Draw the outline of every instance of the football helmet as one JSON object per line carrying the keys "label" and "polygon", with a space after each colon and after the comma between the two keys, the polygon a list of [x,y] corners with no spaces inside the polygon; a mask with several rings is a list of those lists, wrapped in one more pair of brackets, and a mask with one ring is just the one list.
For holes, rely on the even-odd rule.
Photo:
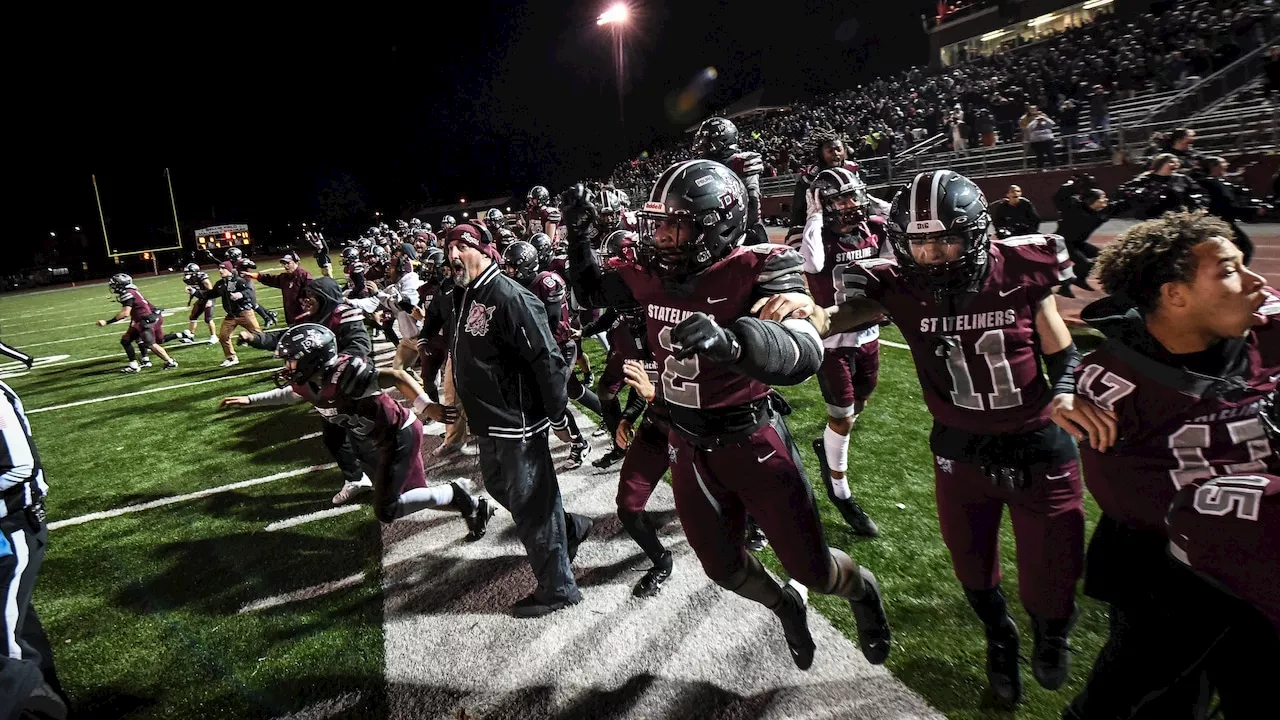
{"label": "football helmet", "polygon": [[551,203],[551,196],[548,189],[543,186],[539,185],[531,188],[528,193],[526,199],[526,208],[532,211],[547,205]]}
{"label": "football helmet", "polygon": [[815,179],[812,187],[817,191],[822,207],[824,225],[832,230],[856,225],[864,220],[866,216],[865,209],[869,203],[865,184],[859,175],[843,167],[822,170]]}
{"label": "football helmet", "polygon": [[420,231],[427,233],[432,233],[433,229],[432,225],[428,222],[421,224]]}
{"label": "football helmet", "polygon": [[243,253],[241,249],[235,246],[228,248],[226,255],[227,259],[232,261],[237,262],[243,258]]}
{"label": "football helmet", "polygon": [[349,266],[353,265],[359,262],[360,258],[360,252],[358,248],[354,246],[348,246],[342,250],[341,255],[343,264]]}
{"label": "football helmet", "polygon": [[[700,159],[673,164],[659,177],[642,209],[637,212],[641,242],[655,249],[654,265],[659,275],[676,280],[698,273],[724,256],[739,243],[745,232],[746,202],[746,188],[740,178],[728,167],[712,160]],[[659,230],[670,224],[675,224],[675,238],[665,247],[658,240]]]}
{"label": "football helmet", "polygon": [[294,367],[285,367],[273,374],[276,385],[282,387],[295,384],[300,385],[316,379],[322,372],[336,363],[338,353],[336,336],[325,326],[313,323],[303,323],[287,328],[280,337],[275,352],[276,357],[287,362],[293,361]]}
{"label": "football helmet", "polygon": [[534,280],[539,268],[538,254],[533,245],[524,241],[516,241],[509,244],[504,250],[502,258],[502,268],[505,273],[522,284],[529,285]]}
{"label": "football helmet", "polygon": [[554,241],[546,233],[536,233],[527,241],[534,249],[537,255],[538,264],[540,269],[546,269],[554,257],[555,247]]}
{"label": "football helmet", "polygon": [[123,273],[118,273],[111,276],[109,280],[109,289],[113,291],[117,295],[124,292],[128,288],[133,286],[133,280],[130,275]]}
{"label": "football helmet", "polygon": [[[969,179],[951,170],[937,170],[919,173],[911,183],[899,190],[892,203],[886,225],[887,234],[899,265],[907,272],[918,278],[936,294],[951,294],[975,291],[978,283],[985,279],[989,261],[991,220],[987,210],[987,202],[980,188]],[[933,242],[962,245],[957,259],[936,263],[921,263],[916,260],[912,249]]]}
{"label": "football helmet", "polygon": [[374,245],[370,250],[370,256],[375,262],[385,263],[390,260],[390,255],[386,246],[380,244],[378,245]]}
{"label": "football helmet", "polygon": [[445,257],[443,251],[438,248],[432,247],[426,251],[420,263],[423,273],[425,279],[431,281],[438,281],[442,278],[440,273],[445,264]]}
{"label": "football helmet", "polygon": [[397,231],[402,233],[408,231],[410,227],[409,223],[401,219],[397,219],[396,222]]}
{"label": "football helmet", "polygon": [[598,216],[597,225],[602,233],[609,233],[621,228],[622,222],[622,217],[619,208],[607,204],[600,207],[598,211]]}
{"label": "football helmet", "polygon": [[414,217],[409,221],[409,225],[414,228],[418,228],[422,223],[421,218]]}
{"label": "football helmet", "polygon": [[632,264],[647,264],[647,253],[641,243],[639,234],[625,230],[615,230],[604,237],[597,252],[602,265],[607,263],[609,259],[615,259]]}
{"label": "football helmet", "polygon": [[500,228],[505,227],[505,217],[503,213],[496,208],[492,208],[485,213],[484,222],[489,228],[491,232],[495,232]]}
{"label": "football helmet", "polygon": [[739,136],[737,126],[726,118],[712,117],[703,122],[695,133],[694,140],[694,151],[698,156],[720,162],[725,162],[738,150]]}
{"label": "football helmet", "polygon": [[442,232],[446,234],[453,228],[456,227],[457,223],[456,219],[451,215],[446,215],[441,219]]}

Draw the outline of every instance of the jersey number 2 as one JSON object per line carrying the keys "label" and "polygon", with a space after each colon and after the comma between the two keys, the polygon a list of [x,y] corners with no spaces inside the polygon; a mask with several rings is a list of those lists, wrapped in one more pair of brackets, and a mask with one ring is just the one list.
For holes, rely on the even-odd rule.
{"label": "jersey number 2", "polygon": [[986,401],[984,405],[984,395],[976,392],[960,338],[952,335],[952,350],[945,360],[954,388],[951,392],[952,403],[959,407],[976,411],[1005,409],[1017,407],[1022,404],[1021,389],[1015,387],[1011,366],[1006,356],[1005,335],[1002,330],[989,330],[981,335],[975,344],[974,351],[984,357],[991,376],[993,392],[986,394]]}
{"label": "jersey number 2", "polygon": [[[671,354],[665,359],[661,379],[664,400],[679,406],[691,408],[701,408],[700,399],[700,385],[694,381],[700,373],[699,356],[695,355],[683,360],[678,360]],[[671,327],[667,326],[661,329],[658,337],[661,347],[668,352],[673,353],[680,347],[671,341]]]}

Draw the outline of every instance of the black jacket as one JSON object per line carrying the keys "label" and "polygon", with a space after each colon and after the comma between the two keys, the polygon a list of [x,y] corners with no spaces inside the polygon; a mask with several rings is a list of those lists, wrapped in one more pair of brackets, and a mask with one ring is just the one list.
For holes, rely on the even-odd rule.
{"label": "black jacket", "polygon": [[1005,236],[1017,236],[1039,232],[1039,225],[1041,220],[1030,199],[1022,198],[1015,206],[1006,198],[1002,198],[990,204],[988,209],[995,227]]}
{"label": "black jacket", "polygon": [[211,290],[196,288],[195,297],[204,300],[220,297],[222,306],[228,316],[237,316],[247,310],[252,310],[257,305],[256,292],[248,280],[238,275],[233,275],[229,277],[220,279]]}
{"label": "black jacket", "polygon": [[493,262],[465,287],[455,287],[449,296],[452,301],[450,340],[451,367],[455,390],[472,429],[478,436],[521,440],[550,428],[561,429],[567,427],[567,365],[551,334],[544,305],[531,292],[501,272],[498,262]]}
{"label": "black jacket", "polygon": [[[319,277],[309,280],[308,289],[317,300],[316,309],[311,313],[294,319],[300,323],[317,323],[325,326],[336,335],[339,353],[367,358],[372,353],[372,343],[364,324],[364,315],[359,309],[346,304],[336,281],[328,277]],[[247,344],[255,348],[273,351],[285,329],[266,332],[259,332]]]}

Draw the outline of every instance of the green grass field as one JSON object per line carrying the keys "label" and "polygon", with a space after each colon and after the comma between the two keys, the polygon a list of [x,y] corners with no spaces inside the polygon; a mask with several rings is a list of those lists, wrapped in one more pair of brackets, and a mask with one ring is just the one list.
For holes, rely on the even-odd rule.
{"label": "green grass field", "polygon": [[[332,717],[382,717],[385,702],[379,526],[368,510],[269,533],[268,523],[327,508],[340,479],[330,468],[137,512],[54,528],[35,600],[54,645],[59,672],[83,718],[279,717],[344,693],[360,693],[358,705]],[[15,364],[0,365],[0,376],[20,394],[28,410],[50,484],[49,517],[54,522],[331,462],[316,436],[319,419],[300,407],[235,412],[216,410],[218,398],[268,389],[274,362],[264,353],[243,348],[239,367],[221,368],[218,346],[168,344],[180,368],[122,375],[121,324],[98,329],[93,323],[119,309],[103,284],[81,288],[0,297],[0,338],[40,358],[67,355],[25,372]],[[856,496],[882,529],[878,540],[855,540],[818,488],[829,541],[877,572],[895,634],[890,671],[951,718],[1055,718],[1080,685],[1106,631],[1103,607],[1082,597],[1072,682],[1056,693],[1039,689],[1024,665],[1025,701],[1014,714],[984,708],[983,635],[953,575],[937,526],[927,436],[930,423],[907,351],[884,347],[879,388],[853,434],[851,469]],[[815,482],[819,466],[806,445],[822,431],[826,413],[815,380],[785,392],[796,411],[789,420]],[[137,279],[146,297],[175,311],[164,323],[170,333],[186,325],[181,276]],[[246,608],[250,603],[315,584],[364,574],[344,589],[266,609]],[[1030,630],[1017,598],[1012,534],[1007,521],[1002,546],[1006,590],[1024,634],[1023,657],[1030,653]],[[814,595],[814,607],[852,638],[847,605]],[[261,287],[261,302],[278,310],[279,292]],[[588,343],[596,367],[602,362],[595,343]],[[767,565],[782,572],[771,552],[764,552]],[[1089,531],[1098,515],[1089,501]],[[901,342],[892,327],[883,338]]]}

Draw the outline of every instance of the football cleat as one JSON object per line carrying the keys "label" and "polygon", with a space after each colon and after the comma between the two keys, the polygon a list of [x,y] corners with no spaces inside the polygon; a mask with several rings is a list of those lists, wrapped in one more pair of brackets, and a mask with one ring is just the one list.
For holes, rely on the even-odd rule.
{"label": "football cleat", "polygon": [[140,367],[146,369],[152,368],[153,366],[152,362],[148,359],[143,359],[140,364]]}
{"label": "football cleat", "polygon": [[819,462],[823,481],[827,491],[828,498],[837,509],[848,526],[857,534],[869,537],[876,537],[878,533],[878,528],[852,496],[847,499],[838,498],[835,494],[831,473],[825,451],[825,441],[821,438],[816,438],[811,445]]}
{"label": "football cleat", "polygon": [[670,551],[666,551],[645,574],[633,589],[633,596],[641,598],[651,597],[659,592],[666,580],[670,578],[673,567],[673,557]]}
{"label": "football cleat", "polygon": [[228,367],[238,365],[239,362],[237,357],[233,357],[227,359],[220,363],[220,367]]}
{"label": "football cleat", "polygon": [[782,588],[783,604],[774,611],[782,624],[784,635],[793,661],[800,670],[807,670],[811,667],[816,647],[807,623],[807,589],[792,579]]}
{"label": "football cleat", "polygon": [[849,601],[858,627],[859,646],[868,662],[874,665],[884,664],[889,654],[891,646],[891,631],[883,605],[877,580],[871,572],[864,567],[860,567],[859,571],[863,579],[866,590],[862,599]]}
{"label": "football cleat", "polygon": [[166,362],[162,369],[167,370],[171,369],[175,369],[178,367],[178,363],[175,360],[171,359]]}
{"label": "football cleat", "polygon": [[131,374],[140,372],[140,367],[137,362],[131,360],[121,371],[122,373]]}
{"label": "football cleat", "polygon": [[218,343],[218,339],[216,335],[210,335],[208,339],[208,344],[213,345]]}
{"label": "football cleat", "polygon": [[1078,612],[1074,612],[1070,618],[1053,620],[1041,618],[1033,614],[1031,618],[1033,631],[1033,646],[1031,662],[1033,675],[1039,685],[1050,690],[1057,690],[1064,684],[1069,674],[1069,657],[1067,637],[1078,616]]}
{"label": "football cleat", "polygon": [[748,514],[747,518],[745,531],[746,539],[746,545],[749,550],[753,552],[758,552],[768,547],[769,543],[768,539],[752,517]]}
{"label": "football cleat", "polygon": [[1001,625],[986,628],[987,650],[987,661],[986,672],[991,692],[995,700],[1004,705],[1015,705],[1021,700],[1022,684],[1019,667],[1019,641],[1017,628],[1012,618],[1006,615]]}
{"label": "football cleat", "polygon": [[459,452],[462,456],[469,457],[477,456],[479,452],[478,444],[474,442],[466,442],[460,447]]}
{"label": "football cleat", "polygon": [[344,483],[343,487],[332,497],[332,504],[337,505],[343,505],[356,495],[372,489],[372,484],[365,475],[361,481]]}
{"label": "football cleat", "polygon": [[179,339],[181,343],[186,344],[190,344],[194,343],[194,335],[189,331],[185,330],[179,333]]}
{"label": "football cleat", "polygon": [[269,311],[266,314],[264,329],[269,328],[277,324],[278,320],[277,313]]}
{"label": "football cleat", "polygon": [[487,524],[496,512],[496,508],[492,506],[486,498],[480,497],[476,502],[476,507],[472,514],[464,517],[469,532],[466,539],[472,542],[482,539],[487,531]]}
{"label": "football cleat", "polygon": [[624,449],[620,448],[615,445],[610,451],[592,463],[594,467],[604,469],[621,460],[625,457],[626,453]]}

